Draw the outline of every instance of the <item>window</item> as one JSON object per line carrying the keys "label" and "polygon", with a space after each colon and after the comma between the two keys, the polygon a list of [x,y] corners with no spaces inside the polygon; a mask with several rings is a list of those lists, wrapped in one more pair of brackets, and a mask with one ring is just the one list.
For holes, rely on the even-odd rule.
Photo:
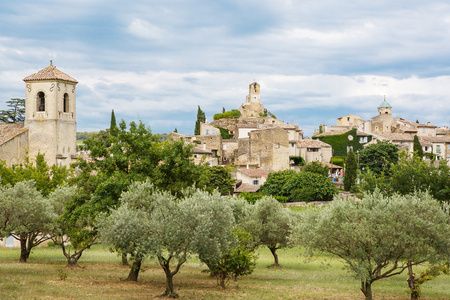
{"label": "window", "polygon": [[63,111],[64,113],[68,113],[69,111],[69,97],[67,93],[64,94],[63,103]]}
{"label": "window", "polygon": [[253,185],[259,185],[259,180],[253,180]]}
{"label": "window", "polygon": [[440,145],[436,145],[436,153],[441,153]]}
{"label": "window", "polygon": [[350,121],[350,117],[347,117],[347,121]]}
{"label": "window", "polygon": [[422,128],[422,133],[425,133],[425,128]]}
{"label": "window", "polygon": [[43,92],[39,92],[37,95],[37,111],[45,111],[45,94]]}
{"label": "window", "polygon": [[223,150],[227,150],[227,145],[225,144],[223,144]]}
{"label": "window", "polygon": [[448,150],[450,150],[450,143],[448,146]]}
{"label": "window", "polygon": [[307,148],[307,152],[319,152],[319,148]]}
{"label": "window", "polygon": [[212,129],[212,134],[215,135],[216,134],[216,130],[214,129]]}
{"label": "window", "polygon": [[365,137],[360,137],[360,143],[367,143],[367,139],[369,138]]}
{"label": "window", "polygon": [[209,133],[209,129],[206,129],[206,135],[210,134]]}
{"label": "window", "polygon": [[347,146],[347,152],[350,152],[348,151],[353,150],[353,147],[351,146]]}

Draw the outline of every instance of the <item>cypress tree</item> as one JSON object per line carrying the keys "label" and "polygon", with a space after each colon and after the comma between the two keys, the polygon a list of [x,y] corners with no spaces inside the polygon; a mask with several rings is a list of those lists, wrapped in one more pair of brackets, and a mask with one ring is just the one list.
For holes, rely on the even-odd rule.
{"label": "cypress tree", "polygon": [[350,191],[353,186],[355,185],[356,179],[356,172],[357,168],[356,159],[354,152],[350,149],[347,155],[345,167],[344,186],[344,190],[349,191]]}
{"label": "cypress tree", "polygon": [[423,154],[423,150],[417,135],[415,135],[414,138],[413,151],[415,156],[421,158],[423,158],[424,152]]}
{"label": "cypress tree", "polygon": [[114,136],[116,136],[118,132],[118,128],[116,122],[115,113],[114,115],[114,111],[113,109],[111,114],[110,129],[110,134]]}
{"label": "cypress tree", "polygon": [[206,120],[206,117],[204,112],[201,110],[200,106],[198,106],[197,119],[196,124],[195,122],[195,127],[194,134],[196,135],[200,135],[200,123],[203,122],[203,124]]}

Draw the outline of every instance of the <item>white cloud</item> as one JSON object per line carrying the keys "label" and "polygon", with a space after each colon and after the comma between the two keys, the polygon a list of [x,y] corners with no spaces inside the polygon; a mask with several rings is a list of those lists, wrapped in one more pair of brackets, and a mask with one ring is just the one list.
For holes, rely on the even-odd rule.
{"label": "white cloud", "polygon": [[144,20],[138,19],[136,19],[132,21],[128,27],[128,32],[133,35],[140,38],[144,39],[155,40],[159,40],[165,37],[165,32],[157,26],[153,25],[148,22]]}

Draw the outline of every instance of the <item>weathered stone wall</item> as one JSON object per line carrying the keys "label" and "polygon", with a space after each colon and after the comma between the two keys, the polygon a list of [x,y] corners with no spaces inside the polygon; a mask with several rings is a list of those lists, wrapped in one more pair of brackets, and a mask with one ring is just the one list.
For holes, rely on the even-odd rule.
{"label": "weathered stone wall", "polygon": [[[52,81],[33,81],[27,82],[26,91],[26,101],[25,128],[29,128],[29,155],[32,159],[39,153],[43,153],[48,164],[52,165],[55,164],[69,166],[75,160],[77,151],[76,146],[76,104],[75,83],[66,82],[58,80]],[[37,94],[42,91],[45,95],[45,111],[38,111],[38,99]],[[64,94],[68,99],[68,107],[64,112]]]}
{"label": "weathered stone wall", "polygon": [[23,163],[28,147],[28,130],[16,136],[10,140],[0,145],[0,159],[5,161],[6,164],[9,168],[13,164]]}

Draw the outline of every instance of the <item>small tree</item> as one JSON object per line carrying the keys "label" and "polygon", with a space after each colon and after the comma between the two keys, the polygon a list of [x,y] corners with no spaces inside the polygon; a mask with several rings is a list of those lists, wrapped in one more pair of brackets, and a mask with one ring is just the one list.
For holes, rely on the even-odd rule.
{"label": "small tree", "polygon": [[356,182],[356,175],[357,167],[356,158],[354,152],[350,149],[349,153],[348,151],[345,167],[344,188],[346,191],[350,191],[355,184]]}
{"label": "small tree", "polygon": [[21,252],[20,253],[20,262],[26,262],[30,254],[32,249],[50,238],[47,234],[52,231],[54,227],[54,222],[56,215],[50,202],[37,190],[33,181],[23,181],[17,183],[13,186],[9,185],[5,186],[0,186],[0,237],[11,236],[20,241]]}
{"label": "small tree", "polygon": [[114,136],[116,136],[118,132],[118,129],[115,116],[114,110],[113,109],[111,113],[110,128],[110,134]]}
{"label": "small tree", "polygon": [[255,252],[254,242],[251,234],[242,230],[234,230],[234,233],[238,241],[235,247],[221,257],[219,261],[209,271],[212,275],[216,277],[218,283],[222,288],[226,288],[226,284],[232,277],[236,282],[238,277],[251,274],[255,270],[257,255],[253,252]]}
{"label": "small tree", "polygon": [[208,190],[211,191],[217,189],[221,195],[231,195],[233,192],[233,187],[234,181],[231,177],[230,173],[230,169],[225,167],[219,166],[213,166],[208,169],[209,173],[208,177],[209,181],[206,185]]}
{"label": "small tree", "polygon": [[423,150],[422,145],[421,145],[417,135],[415,135],[414,138],[413,151],[415,156],[420,157],[418,158],[422,159],[424,154]]}
{"label": "small tree", "polygon": [[271,252],[274,258],[274,262],[273,267],[280,267],[276,250],[287,247],[292,228],[291,217],[288,209],[283,207],[276,199],[266,196],[256,202],[253,211],[250,222],[247,227],[248,230],[254,238],[257,245],[267,246]]}
{"label": "small tree", "polygon": [[311,251],[318,250],[338,256],[346,262],[348,267],[361,282],[361,290],[367,299],[372,299],[372,284],[378,280],[400,274],[410,266],[418,265],[428,261],[448,260],[450,255],[450,225],[448,221],[448,215],[436,200],[426,193],[419,193],[405,196],[395,195],[391,197],[384,197],[378,189],[372,194],[366,194],[360,202],[343,199],[337,199],[328,206],[319,210],[311,210],[306,212],[296,231],[302,245]]}
{"label": "small tree", "polygon": [[0,110],[0,123],[20,123],[24,122],[25,118],[25,99],[17,98],[13,98],[10,100],[6,101],[7,105],[10,109],[6,110]]}
{"label": "small tree", "polygon": [[201,110],[200,106],[198,106],[197,117],[197,119],[195,125],[194,135],[200,135],[200,123],[203,122],[203,124],[206,120],[206,117],[204,112]]}

